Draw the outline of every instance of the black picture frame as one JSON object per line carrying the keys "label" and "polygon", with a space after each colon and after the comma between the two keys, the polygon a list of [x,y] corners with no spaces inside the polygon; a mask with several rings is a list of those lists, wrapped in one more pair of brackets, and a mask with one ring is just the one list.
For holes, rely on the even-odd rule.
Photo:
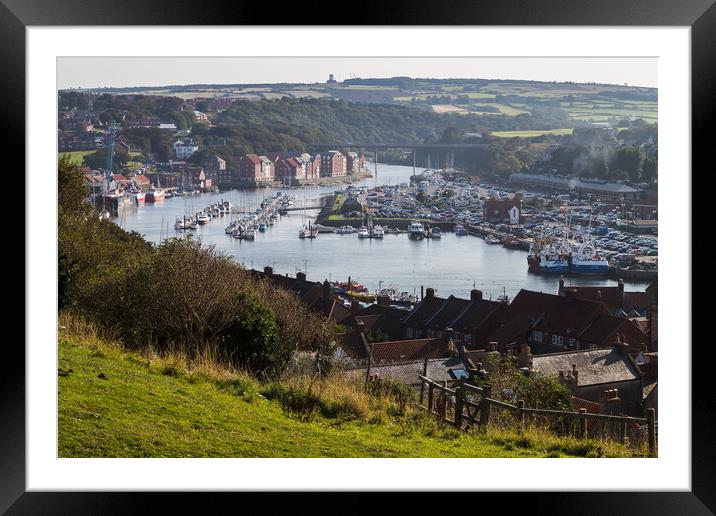
{"label": "black picture frame", "polygon": [[[282,5],[276,3],[169,0],[122,1],[90,0],[0,0],[0,62],[3,70],[0,88],[5,117],[0,117],[7,148],[25,148],[25,28],[29,26],[186,25],[295,25],[310,14],[310,25],[408,25],[691,26],[692,43],[692,153],[695,171],[698,163],[706,164],[706,154],[713,145],[707,139],[715,110],[714,89],[716,82],[716,6],[712,0],[529,0],[459,0],[448,2],[417,0],[367,1],[352,6],[353,14],[341,14],[338,5],[322,0],[308,4]],[[710,340],[692,348],[692,492],[622,492],[578,493],[541,492],[523,493],[479,493],[477,506],[489,507],[490,502],[507,503],[512,510],[559,514],[712,514],[716,509],[716,446],[716,426],[712,417],[714,397],[710,371],[713,355]],[[164,513],[177,508],[188,509],[218,495],[205,493],[199,501],[184,494],[87,493],[25,492],[25,353],[21,347],[5,345],[5,365],[0,376],[0,415],[0,510],[13,514],[57,513],[78,514],[131,513],[147,511],[149,502],[159,502]],[[342,502],[348,507],[370,507],[370,496],[354,493]],[[442,508],[453,513],[460,498],[451,497],[451,503]],[[241,493],[242,500],[252,505],[258,495]],[[415,495],[409,500],[422,508],[426,497]],[[692,339],[689,334],[676,346],[690,346]],[[300,504],[304,494],[293,494],[292,505]],[[24,154],[17,152],[20,159],[17,170],[24,170]],[[470,502],[461,507],[470,511]]]}

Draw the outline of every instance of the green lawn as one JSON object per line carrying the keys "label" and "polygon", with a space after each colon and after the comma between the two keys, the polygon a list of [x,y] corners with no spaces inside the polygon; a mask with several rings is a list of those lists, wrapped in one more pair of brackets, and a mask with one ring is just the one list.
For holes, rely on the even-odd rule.
{"label": "green lawn", "polygon": [[462,433],[449,429],[430,436],[418,429],[391,421],[367,422],[356,420],[346,422],[320,417],[307,423],[285,413],[277,402],[267,400],[251,388],[239,388],[240,382],[220,382],[205,375],[180,373],[175,368],[158,365],[136,354],[62,338],[59,342],[58,413],[60,457],[525,457],[544,456],[549,453],[534,447],[519,447],[502,437],[494,439],[481,435]]}
{"label": "green lawn", "polygon": [[70,160],[74,163],[81,165],[85,156],[91,154],[95,152],[93,149],[88,151],[81,151],[63,152],[59,153],[59,157],[65,156],[65,155],[69,156]]}

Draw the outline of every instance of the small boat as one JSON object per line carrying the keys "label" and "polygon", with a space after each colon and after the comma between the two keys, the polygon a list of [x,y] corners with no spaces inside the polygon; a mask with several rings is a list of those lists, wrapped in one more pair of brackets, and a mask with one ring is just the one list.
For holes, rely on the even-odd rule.
{"label": "small boat", "polygon": [[415,221],[410,224],[409,231],[409,238],[412,240],[421,240],[425,237],[425,233],[424,228],[422,224],[416,221]]}
{"label": "small boat", "polygon": [[384,236],[384,229],[379,225],[374,227],[373,232],[373,238],[382,239]]}
{"label": "small boat", "polygon": [[358,291],[350,290],[345,292],[345,295],[359,301],[370,303],[374,302],[376,299],[375,295]]}
{"label": "small boat", "polygon": [[457,236],[463,236],[468,235],[468,233],[465,227],[461,225],[457,224],[455,228],[455,232]]}
{"label": "small boat", "polygon": [[260,223],[258,227],[258,231],[261,232],[265,232],[267,228],[267,225],[264,223]]}
{"label": "small boat", "polygon": [[196,220],[198,224],[203,225],[208,223],[211,219],[211,217],[205,212],[201,212],[197,214]]}
{"label": "small boat", "polygon": [[235,230],[237,226],[237,222],[235,221],[231,223],[225,228],[225,233],[228,234],[232,234]]}
{"label": "small boat", "polygon": [[198,229],[199,224],[194,220],[188,219],[188,224],[186,225],[187,229],[195,230]]}
{"label": "small boat", "polygon": [[440,239],[441,237],[441,231],[439,227],[435,226],[430,229],[430,238],[435,239]]}
{"label": "small boat", "polygon": [[144,204],[146,196],[145,192],[137,191],[135,194],[135,198],[136,204]]}
{"label": "small boat", "polygon": [[490,245],[499,244],[501,243],[499,239],[493,236],[489,236],[485,238],[485,242]]}
{"label": "small boat", "polygon": [[187,229],[187,224],[186,220],[183,216],[182,218],[177,218],[174,226],[176,230],[183,230]]}
{"label": "small boat", "polygon": [[359,239],[368,238],[370,237],[368,230],[365,226],[362,226],[358,231],[358,237]]}
{"label": "small boat", "polygon": [[100,220],[109,220],[111,216],[110,212],[109,211],[105,209],[100,212],[98,217],[99,217]]}

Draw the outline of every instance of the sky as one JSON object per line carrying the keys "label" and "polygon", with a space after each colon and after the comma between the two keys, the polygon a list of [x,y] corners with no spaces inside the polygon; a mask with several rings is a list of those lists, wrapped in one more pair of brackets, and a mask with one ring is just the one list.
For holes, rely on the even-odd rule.
{"label": "sky", "polygon": [[76,88],[121,87],[210,84],[307,83],[325,82],[331,73],[339,81],[353,77],[370,78],[405,76],[416,78],[465,78],[587,82],[652,87],[657,87],[657,58],[607,57],[564,58],[556,57],[536,58],[498,57],[490,58],[416,57],[374,58],[352,57],[341,58],[307,57],[62,57],[57,59],[57,89]]}

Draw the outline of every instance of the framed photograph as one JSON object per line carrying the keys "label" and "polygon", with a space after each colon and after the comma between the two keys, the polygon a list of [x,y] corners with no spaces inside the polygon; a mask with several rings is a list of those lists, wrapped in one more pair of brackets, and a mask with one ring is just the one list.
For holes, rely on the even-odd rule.
{"label": "framed photograph", "polygon": [[583,2],[413,4],[396,9],[370,4],[337,24],[330,4],[284,10],[271,6],[153,1],[149,4],[67,0],[52,3],[3,0],[0,12],[8,145],[25,165],[26,349],[10,349],[13,367],[5,367],[0,509],[10,514],[128,512],[144,508],[143,491],[177,492],[380,491],[477,491],[497,499],[507,490],[514,508],[544,512],[712,514],[716,507],[709,351],[692,345],[692,159],[707,152],[706,132],[714,107],[716,8],[708,1],[690,1],[677,6],[631,0],[594,4]]}

